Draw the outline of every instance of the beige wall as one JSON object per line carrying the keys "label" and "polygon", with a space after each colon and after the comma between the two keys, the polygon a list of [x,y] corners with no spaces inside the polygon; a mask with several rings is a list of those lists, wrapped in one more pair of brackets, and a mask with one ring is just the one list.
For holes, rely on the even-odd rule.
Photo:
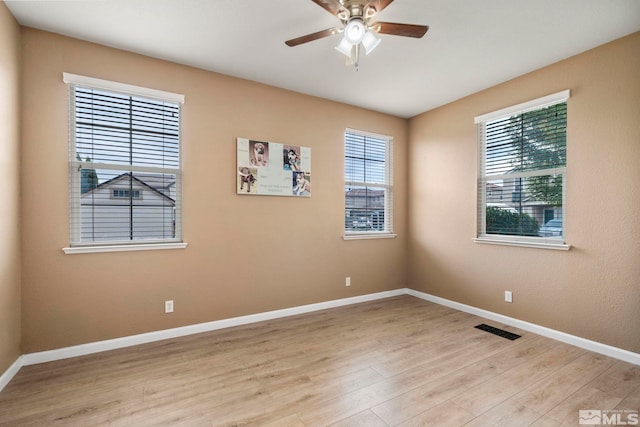
{"label": "beige wall", "polygon": [[[176,64],[166,62],[23,27],[22,34],[24,94],[23,99],[23,301],[23,353],[27,353],[202,322],[405,287],[406,281],[406,168],[407,124],[406,120]],[[183,112],[184,206],[184,237],[189,246],[184,250],[67,255],[61,249],[68,245],[68,103],[63,71],[184,94],[186,98]],[[343,160],[343,136],[346,126],[393,136],[395,145],[395,229],[400,237],[393,239],[343,242],[344,213]],[[312,147],[313,196],[309,199],[235,195],[236,136]],[[175,313],[166,316],[163,311],[165,299],[175,300]],[[353,279],[351,288],[343,285],[348,274]]]}
{"label": "beige wall", "polygon": [[20,172],[19,144],[20,110],[19,105],[20,73],[20,31],[17,23],[3,2],[0,2],[0,192],[3,201],[0,206],[0,375],[20,356],[20,200],[19,196]]}
{"label": "beige wall", "polygon": [[[640,350],[640,32],[410,119],[409,146],[409,245],[410,261],[409,286],[418,290],[636,352]],[[572,90],[568,106],[568,120],[566,232],[568,243],[573,246],[569,252],[478,244],[471,242],[476,232],[476,128],[473,122],[475,116],[565,89]],[[513,291],[513,304],[503,303],[504,289]]]}

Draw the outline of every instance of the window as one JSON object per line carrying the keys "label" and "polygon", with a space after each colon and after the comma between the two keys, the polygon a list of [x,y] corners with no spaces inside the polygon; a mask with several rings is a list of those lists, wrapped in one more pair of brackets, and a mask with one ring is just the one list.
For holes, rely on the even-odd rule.
{"label": "window", "polygon": [[111,245],[131,245],[167,243],[178,243],[182,241],[181,207],[181,155],[180,116],[183,96],[64,73],[64,81],[68,84],[70,101],[70,148],[69,152],[70,184],[70,243],[72,247]]}
{"label": "window", "polygon": [[345,238],[380,237],[392,237],[393,214],[392,205],[393,196],[392,173],[392,137],[385,136],[347,129],[345,135]]}
{"label": "window", "polygon": [[554,247],[568,249],[564,242],[566,183],[566,148],[567,102],[569,90],[526,103],[477,117],[479,149],[478,206],[478,241],[489,243],[509,243],[527,246]]}

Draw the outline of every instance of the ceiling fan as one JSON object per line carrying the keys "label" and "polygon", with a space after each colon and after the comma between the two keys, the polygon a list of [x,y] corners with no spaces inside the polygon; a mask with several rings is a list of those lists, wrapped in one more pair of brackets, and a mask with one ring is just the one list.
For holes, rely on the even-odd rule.
{"label": "ceiling fan", "polygon": [[398,23],[382,22],[372,22],[374,17],[393,2],[393,0],[311,0],[337,17],[342,21],[342,25],[302,36],[286,41],[286,45],[292,47],[322,38],[341,33],[345,34],[336,49],[347,56],[347,65],[353,65],[358,70],[360,50],[364,48],[365,54],[369,54],[382,41],[376,34],[383,34],[417,38],[423,37],[429,28],[429,26]]}

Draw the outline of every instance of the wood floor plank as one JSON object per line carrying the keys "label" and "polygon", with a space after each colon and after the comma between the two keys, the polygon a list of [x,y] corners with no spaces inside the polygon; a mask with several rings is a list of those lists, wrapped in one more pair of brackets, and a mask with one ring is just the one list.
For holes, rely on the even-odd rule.
{"label": "wood floor plank", "polygon": [[631,410],[634,409],[640,411],[640,386],[634,390],[613,409]]}
{"label": "wood floor plank", "polygon": [[498,425],[513,425],[509,423],[532,423],[541,417],[600,374],[616,363],[613,359],[593,353],[587,352],[565,366],[560,370],[525,388],[510,398],[474,419],[469,425],[473,426]]}
{"label": "wood floor plank", "polygon": [[640,398],[632,407],[629,402],[623,404],[624,400],[640,387],[640,368],[627,362],[618,361],[608,369],[571,395],[544,415],[534,426],[554,425],[565,426],[575,425],[580,410],[613,410],[618,409],[640,411]]}
{"label": "wood floor plank", "polygon": [[[308,425],[327,425],[387,401],[427,383],[448,375],[464,366],[478,362],[486,357],[503,350],[505,346],[514,345],[506,340],[499,340],[493,335],[478,333],[471,339],[465,339],[457,343],[458,350],[454,351],[440,351],[434,346],[434,351],[424,363],[416,366],[413,370],[407,370],[393,377],[381,382],[323,403],[299,413],[300,418]],[[445,343],[440,343],[448,347],[450,339]]]}
{"label": "wood floor plank", "polygon": [[264,425],[264,427],[305,427],[301,420],[297,416],[296,414],[293,414],[277,420]]}
{"label": "wood floor plank", "polygon": [[[490,362],[483,361],[465,367],[453,372],[449,375],[415,388],[401,395],[386,401],[372,408],[372,411],[389,425],[397,425],[426,411],[442,404],[453,394],[459,393],[460,388],[468,387],[485,381],[495,375],[496,369]],[[469,412],[464,409],[460,412]]]}
{"label": "wood floor plank", "polygon": [[588,383],[611,366],[617,362],[610,358],[598,354],[586,353],[568,364],[559,372],[542,380],[519,393],[514,397],[514,401],[525,405],[541,413],[546,413],[556,405]]}
{"label": "wood floor plank", "polygon": [[624,398],[628,395],[640,385],[640,367],[623,361],[618,361],[616,364],[596,378],[589,385],[595,387],[604,392]]}
{"label": "wood floor plank", "polygon": [[585,410],[596,409],[600,410],[607,409],[612,409],[621,402],[621,398],[586,385],[571,395],[545,414],[533,424],[533,426],[550,425],[554,425],[561,426],[565,425],[570,426],[576,425],[579,419],[579,410]]}
{"label": "wood floor plank", "polygon": [[[549,425],[566,426],[572,426],[576,424],[580,410],[612,410],[633,411],[637,414],[640,409],[640,387],[638,375],[640,371],[639,367],[626,362],[618,361],[610,368],[595,378],[586,385],[568,397],[561,403],[548,412],[533,425],[537,427]],[[626,422],[626,417],[621,420]],[[637,396],[633,397],[636,392]]]}
{"label": "wood floor plank", "polygon": [[462,426],[474,418],[474,415],[449,401],[446,401],[413,417],[398,426],[405,427],[439,426]]}
{"label": "wood floor plank", "polygon": [[[0,394],[0,426],[148,426],[152,425],[310,427],[320,426],[455,425],[572,425],[576,424],[573,412],[582,407],[634,410],[640,405],[640,367],[616,360],[406,295],[267,321],[22,368]],[[482,322],[523,335],[514,342],[473,328]]]}
{"label": "wood floor plank", "polygon": [[474,418],[463,426],[468,427],[479,427],[496,426],[521,427],[528,426],[540,418],[543,414],[532,409],[518,402],[509,400],[494,408],[490,411],[478,417]]}
{"label": "wood floor plank", "polygon": [[547,342],[553,346],[540,354],[532,354],[524,363],[509,370],[480,385],[466,389],[460,394],[450,399],[457,405],[468,410],[476,415],[480,415],[495,406],[515,395],[526,387],[551,375],[560,370],[569,363],[586,352],[582,349],[549,340]]}
{"label": "wood floor plank", "polygon": [[[519,342],[513,343],[509,351],[496,353],[474,363],[464,366],[457,370],[450,371],[447,376],[441,377],[422,385],[372,408],[373,412],[390,425],[397,425],[460,394],[462,390],[472,388],[478,385],[482,385],[493,378],[498,374],[515,365],[523,363],[523,354],[530,354],[530,341]],[[461,408],[463,412],[470,412]]]}
{"label": "wood floor plank", "polygon": [[367,410],[337,422],[331,425],[331,427],[388,427],[388,425],[378,417],[370,410]]}

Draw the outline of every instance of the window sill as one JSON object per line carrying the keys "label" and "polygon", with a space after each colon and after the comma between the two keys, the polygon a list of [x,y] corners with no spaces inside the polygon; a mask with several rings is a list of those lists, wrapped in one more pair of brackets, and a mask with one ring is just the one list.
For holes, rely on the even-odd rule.
{"label": "window sill", "polygon": [[154,244],[143,244],[121,245],[90,246],[72,247],[67,247],[62,249],[65,254],[101,253],[108,252],[118,252],[139,251],[156,250],[179,249],[183,249],[187,247],[188,243],[156,243]]}
{"label": "window sill", "polygon": [[539,242],[534,241],[510,240],[506,239],[482,237],[472,239],[476,243],[498,245],[512,246],[533,248],[542,249],[561,250],[568,251],[572,246],[564,243],[550,243],[549,241]]}
{"label": "window sill", "polygon": [[397,234],[390,233],[386,232],[382,232],[380,233],[348,233],[343,236],[343,240],[356,240],[377,239],[389,239],[396,238]]}

